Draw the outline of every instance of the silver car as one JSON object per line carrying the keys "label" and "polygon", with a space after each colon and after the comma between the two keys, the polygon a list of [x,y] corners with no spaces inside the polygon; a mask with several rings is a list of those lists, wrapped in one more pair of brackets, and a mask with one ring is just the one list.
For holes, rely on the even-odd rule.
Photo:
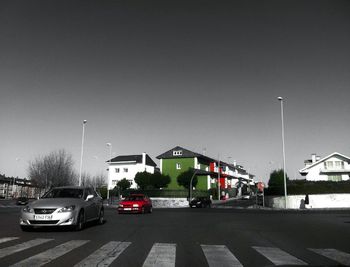
{"label": "silver car", "polygon": [[104,218],[104,211],[102,199],[94,189],[90,187],[66,186],[68,187],[57,187],[50,190],[41,198],[29,204],[21,210],[20,219],[20,226],[23,231],[31,230],[34,227],[59,226],[74,226],[76,230],[82,230],[86,222],[92,221],[96,221],[100,224],[103,224]]}

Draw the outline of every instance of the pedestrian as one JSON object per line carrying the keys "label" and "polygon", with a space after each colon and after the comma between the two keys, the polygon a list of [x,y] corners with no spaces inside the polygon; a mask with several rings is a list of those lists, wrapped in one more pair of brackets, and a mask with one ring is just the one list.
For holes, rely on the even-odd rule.
{"label": "pedestrian", "polygon": [[309,196],[310,195],[306,194],[304,202],[305,206],[305,208],[309,208]]}

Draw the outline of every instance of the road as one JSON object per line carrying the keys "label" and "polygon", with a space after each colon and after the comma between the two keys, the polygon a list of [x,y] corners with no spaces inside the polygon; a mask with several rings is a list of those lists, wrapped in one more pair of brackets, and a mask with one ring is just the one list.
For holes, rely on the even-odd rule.
{"label": "road", "polygon": [[[114,207],[107,207],[105,213],[106,223],[100,226],[91,225],[79,232],[62,229],[37,230],[33,232],[22,232],[18,225],[19,207],[1,207],[0,212],[0,266],[40,266],[45,263],[49,266],[73,266],[84,261],[89,266],[98,266],[93,262],[104,260],[111,266],[254,266],[296,265],[329,266],[350,265],[350,211],[279,211],[219,208],[197,209],[182,208],[176,209],[155,209],[152,214],[136,215],[118,215]],[[326,257],[337,257],[336,261]]]}

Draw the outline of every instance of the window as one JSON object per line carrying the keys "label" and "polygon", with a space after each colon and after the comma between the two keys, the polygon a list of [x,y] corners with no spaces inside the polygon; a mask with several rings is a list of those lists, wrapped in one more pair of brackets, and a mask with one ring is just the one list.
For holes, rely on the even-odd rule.
{"label": "window", "polygon": [[339,182],[337,181],[342,181],[342,179],[341,175],[329,175],[328,177],[328,181]]}
{"label": "window", "polygon": [[326,164],[327,162],[327,167],[328,169],[332,169],[333,167],[333,161],[327,161]]}
{"label": "window", "polygon": [[180,163],[176,163],[176,169],[179,170],[181,169],[181,164]]}
{"label": "window", "polygon": [[115,170],[116,173],[119,173],[120,171],[119,167],[118,169],[117,167]]}
{"label": "window", "polygon": [[125,168],[123,169],[126,174],[128,172],[128,168]]}
{"label": "window", "polygon": [[117,184],[117,180],[112,180],[112,186],[116,186]]}
{"label": "window", "polygon": [[173,151],[173,156],[181,156],[183,154],[182,151],[183,150],[175,150],[177,151]]}

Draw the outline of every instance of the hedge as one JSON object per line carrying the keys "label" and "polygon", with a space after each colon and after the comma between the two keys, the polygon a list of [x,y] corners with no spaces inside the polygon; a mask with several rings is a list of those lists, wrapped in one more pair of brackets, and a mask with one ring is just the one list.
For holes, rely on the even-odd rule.
{"label": "hedge", "polygon": [[[149,197],[156,197],[177,198],[187,198],[189,195],[189,190],[180,190],[162,189],[142,190],[130,189],[122,192],[122,195],[125,196],[132,194],[136,194],[138,193],[147,195]],[[199,196],[209,196],[209,192],[207,191],[197,190],[193,190],[192,192],[192,196],[194,197]]]}
{"label": "hedge", "polygon": [[[318,194],[346,193],[350,193],[350,181],[341,181],[337,182],[327,181],[317,181],[295,180],[289,180],[287,183],[287,194],[290,195]],[[284,195],[284,189],[283,185],[271,187],[271,186],[265,189],[265,195]]]}

